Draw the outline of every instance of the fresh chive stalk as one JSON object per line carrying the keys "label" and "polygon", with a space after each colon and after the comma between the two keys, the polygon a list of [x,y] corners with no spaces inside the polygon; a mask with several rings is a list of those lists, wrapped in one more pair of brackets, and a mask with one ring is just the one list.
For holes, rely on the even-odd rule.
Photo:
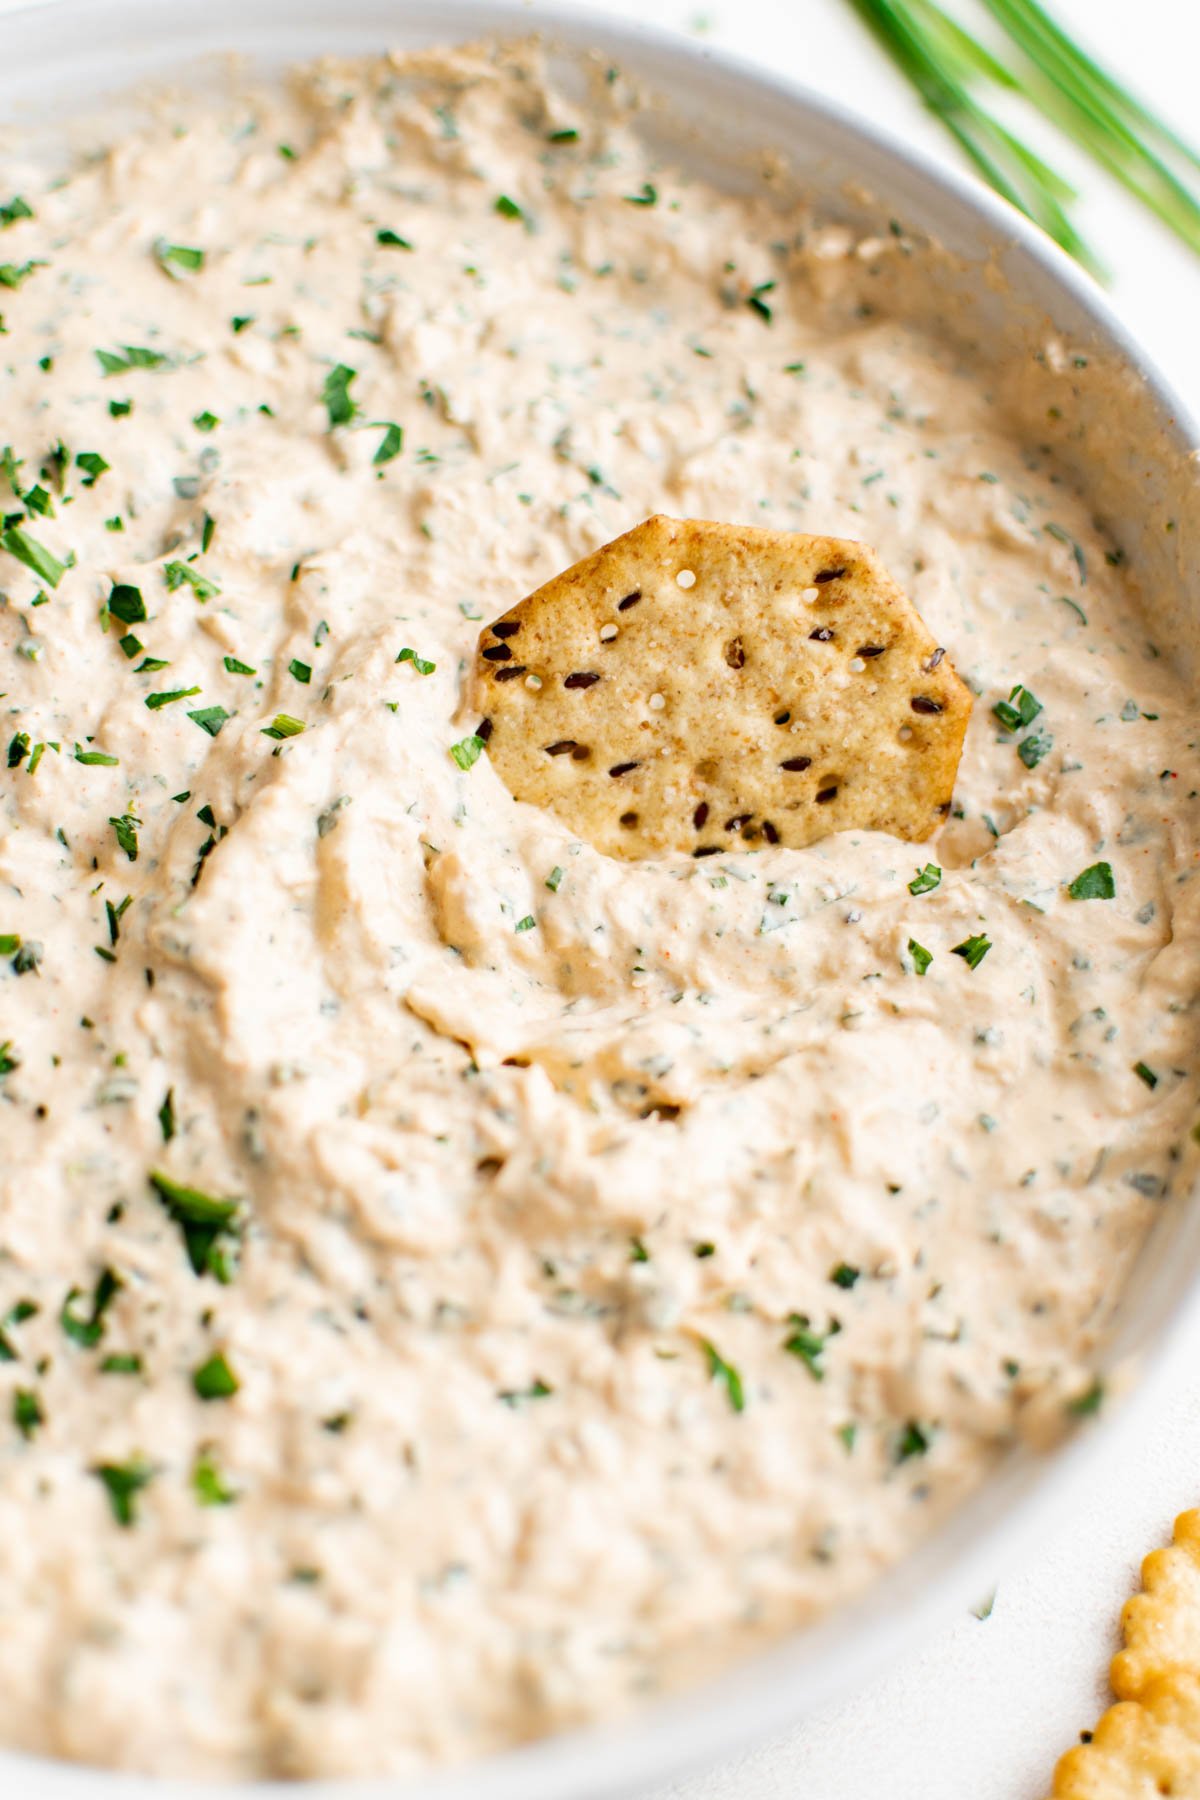
{"label": "fresh chive stalk", "polygon": [[976,99],[974,89],[981,83],[1026,100],[1194,251],[1200,253],[1200,154],[1077,45],[1037,0],[979,0],[980,9],[1006,34],[1015,62],[994,53],[932,0],[849,0],[930,111],[951,134],[984,180],[1102,280],[1106,273],[1096,253],[1076,229],[1068,210],[1078,195],[1069,183]]}

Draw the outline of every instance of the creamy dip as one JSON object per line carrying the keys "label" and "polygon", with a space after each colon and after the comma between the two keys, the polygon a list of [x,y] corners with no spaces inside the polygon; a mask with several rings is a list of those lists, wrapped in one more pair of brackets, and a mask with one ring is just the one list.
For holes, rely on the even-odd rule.
{"label": "creamy dip", "polygon": [[[1112,1301],[1147,1227],[1187,1187],[1195,1095],[1196,787],[1192,700],[1139,615],[1121,548],[949,340],[925,339],[886,296],[937,278],[902,232],[865,243],[772,197],[727,197],[649,161],[631,125],[628,84],[600,64],[586,105],[548,87],[531,47],[319,66],[280,96],[162,109],[54,188],[0,194],[3,274],[0,830],[0,1735],[11,1745],[165,1774],[298,1776],[395,1771],[486,1752],[679,1686],[843,1602],[917,1541],[1013,1446],[1103,1402],[1095,1364]],[[617,864],[502,789],[459,691],[481,623],[585,553],[656,510],[860,538],[876,546],[977,694],[952,820],[928,847],[852,832],[803,850]],[[1030,370],[1068,410],[1086,360],[1057,343]]]}

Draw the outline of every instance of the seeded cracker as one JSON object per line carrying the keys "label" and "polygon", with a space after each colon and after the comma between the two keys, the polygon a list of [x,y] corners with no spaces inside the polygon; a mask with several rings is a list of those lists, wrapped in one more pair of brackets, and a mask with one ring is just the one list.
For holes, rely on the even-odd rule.
{"label": "seeded cracker", "polygon": [[1053,1785],[1054,1800],[1154,1800],[1170,1795],[1175,1800],[1200,1800],[1200,1512],[1192,1511],[1177,1518],[1172,1546],[1148,1554],[1142,1566],[1142,1591],[1127,1601],[1122,1614],[1124,1647],[1112,1660],[1112,1684],[1121,1701],[1103,1715],[1089,1741],[1072,1749],[1058,1762]]}
{"label": "seeded cracker", "polygon": [[797,847],[850,827],[878,829],[912,841],[929,837],[948,812],[972,698],[939,645],[869,548],[851,541],[655,516],[547,583],[481,632],[471,690],[490,760],[516,798],[554,811],[603,852],[633,859],[679,850],[697,856],[780,843]]}

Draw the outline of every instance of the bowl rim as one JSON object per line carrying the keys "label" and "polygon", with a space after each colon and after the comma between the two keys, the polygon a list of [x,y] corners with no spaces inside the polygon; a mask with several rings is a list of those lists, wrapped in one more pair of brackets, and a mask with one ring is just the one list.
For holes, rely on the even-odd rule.
{"label": "bowl rim", "polygon": [[[877,1579],[859,1600],[735,1665],[733,1670],[616,1720],[586,1725],[468,1763],[402,1776],[287,1782],[210,1782],[144,1776],[0,1750],[0,1778],[19,1779],[26,1800],[264,1800],[297,1791],[310,1800],[605,1800],[636,1794],[783,1729],[868,1680],[1028,1552],[1051,1513],[1059,1518],[1126,1456],[1136,1409],[1122,1404],[1082,1427],[1048,1457],[1021,1493],[1018,1457],[1010,1458],[897,1568]],[[583,0],[392,0],[395,35],[420,33],[423,42],[462,42],[473,36],[526,36],[536,33],[575,52],[599,48],[630,61],[670,62],[695,86],[714,71],[737,87],[770,96],[810,131],[826,126],[840,142],[887,158],[934,198],[949,199],[993,248],[1011,251],[1085,320],[1108,349],[1141,380],[1162,427],[1183,454],[1197,454],[1199,421],[1096,281],[1024,215],[973,175],[789,75],[670,27],[615,16]],[[8,52],[14,31],[67,16],[142,20],[151,34],[168,16],[161,0],[21,0],[0,15]],[[1136,1387],[1142,1402],[1163,1389],[1187,1325],[1200,1308],[1200,1264],[1195,1260],[1190,1281],[1162,1312],[1153,1341],[1140,1355]],[[304,8],[282,0],[244,0],[240,9],[283,37]],[[178,65],[211,53],[215,45],[180,43]],[[338,0],[309,0],[338,29]],[[1171,1203],[1200,1210],[1196,1196]],[[974,1516],[985,1497],[991,1521]]]}

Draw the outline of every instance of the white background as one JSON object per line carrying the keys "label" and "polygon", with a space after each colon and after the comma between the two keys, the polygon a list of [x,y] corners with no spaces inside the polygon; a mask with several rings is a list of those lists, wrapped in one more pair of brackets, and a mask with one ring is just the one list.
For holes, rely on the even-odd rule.
{"label": "white background", "polygon": [[[985,1621],[964,1613],[868,1690],[732,1762],[644,1796],[644,1800],[1045,1800],[1055,1759],[1108,1703],[1106,1667],[1117,1642],[1118,1615],[1144,1552],[1169,1536],[1173,1515],[1200,1502],[1200,1306],[1125,1433],[1126,1462],[1076,1517],[1061,1520],[1022,1568],[1001,1573],[993,1612]],[[766,64],[842,101],[948,160],[955,155],[843,0],[587,0],[591,7],[673,28]],[[1036,137],[1083,190],[1082,223],[1114,273],[1112,296],[1145,346],[1200,414],[1200,262],[1140,213],[1114,186],[1050,137]],[[1072,29],[1181,129],[1200,137],[1195,101],[1200,65],[1200,0],[1049,0]]]}

